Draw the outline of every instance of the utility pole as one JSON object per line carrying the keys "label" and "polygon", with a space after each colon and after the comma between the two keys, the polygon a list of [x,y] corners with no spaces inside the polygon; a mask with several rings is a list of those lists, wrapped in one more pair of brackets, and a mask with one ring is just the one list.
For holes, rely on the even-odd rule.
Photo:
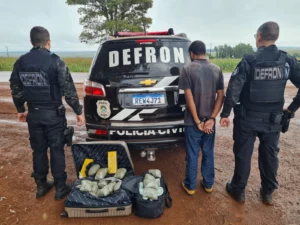
{"label": "utility pole", "polygon": [[5,46],[7,51],[7,57],[9,57],[8,46]]}
{"label": "utility pole", "polygon": [[211,58],[212,45],[212,43],[210,43],[210,56]]}

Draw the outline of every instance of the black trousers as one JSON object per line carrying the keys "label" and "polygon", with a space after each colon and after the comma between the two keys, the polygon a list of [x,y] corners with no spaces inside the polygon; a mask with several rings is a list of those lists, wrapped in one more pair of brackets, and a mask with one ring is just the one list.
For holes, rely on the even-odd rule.
{"label": "black trousers", "polygon": [[49,170],[48,154],[47,153],[49,147],[50,149],[50,160],[51,170],[54,180],[55,184],[60,183],[65,183],[67,176],[65,169],[64,137],[63,133],[66,125],[66,121],[65,116],[59,116],[56,109],[36,109],[32,108],[34,109],[29,109],[27,120],[30,137],[30,141],[31,147],[33,151],[33,177],[38,180],[42,180],[46,178]]}
{"label": "black trousers", "polygon": [[278,167],[278,154],[279,150],[278,145],[280,134],[280,127],[277,125],[267,124],[260,121],[245,119],[239,117],[234,119],[234,128],[233,133],[234,143],[233,150],[235,158],[235,166],[234,175],[232,179],[232,187],[239,193],[244,192],[247,184],[251,168],[251,160],[256,138],[257,136],[260,142],[258,151],[259,155],[258,161],[261,180],[261,185],[265,193],[271,193],[278,188],[278,183],[276,179]]}

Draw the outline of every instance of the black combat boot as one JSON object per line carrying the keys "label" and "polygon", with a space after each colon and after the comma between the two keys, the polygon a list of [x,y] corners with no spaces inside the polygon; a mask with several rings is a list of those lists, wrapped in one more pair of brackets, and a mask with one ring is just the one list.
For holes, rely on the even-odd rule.
{"label": "black combat boot", "polygon": [[47,181],[46,177],[45,179],[39,180],[36,179],[35,181],[37,185],[36,199],[37,198],[39,198],[45,196],[50,190],[54,185],[54,182],[52,181]]}
{"label": "black combat boot", "polygon": [[260,189],[260,190],[262,201],[264,204],[269,205],[273,205],[272,193],[270,193],[264,192],[263,188]]}
{"label": "black combat boot", "polygon": [[245,194],[244,192],[240,193],[236,192],[231,185],[231,183],[227,183],[226,186],[226,190],[236,201],[240,203],[244,203],[245,201]]}
{"label": "black combat boot", "polygon": [[55,200],[60,200],[64,198],[65,196],[69,194],[72,188],[72,184],[61,183],[57,183],[55,186],[56,190],[55,196]]}

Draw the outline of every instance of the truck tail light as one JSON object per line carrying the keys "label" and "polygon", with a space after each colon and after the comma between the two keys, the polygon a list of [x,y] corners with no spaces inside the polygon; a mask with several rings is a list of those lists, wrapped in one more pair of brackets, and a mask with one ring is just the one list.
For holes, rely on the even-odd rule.
{"label": "truck tail light", "polygon": [[116,32],[114,33],[114,37],[125,37],[138,36],[142,36],[149,35],[147,36],[163,35],[174,35],[174,31],[173,28],[169,28],[171,29],[168,29],[168,31],[164,31],[148,32],[143,33],[145,32]]}
{"label": "truck tail light", "polygon": [[98,128],[95,132],[96,135],[101,135],[105,136],[109,133],[108,132],[107,130],[98,130]]}
{"label": "truck tail light", "polygon": [[104,136],[108,135],[108,130],[102,129],[89,129],[88,132],[88,134],[95,134],[100,136]]}
{"label": "truck tail light", "polygon": [[99,83],[88,80],[85,80],[84,85],[84,92],[86,96],[92,96],[101,97],[105,97],[106,95],[105,89],[103,85]]}

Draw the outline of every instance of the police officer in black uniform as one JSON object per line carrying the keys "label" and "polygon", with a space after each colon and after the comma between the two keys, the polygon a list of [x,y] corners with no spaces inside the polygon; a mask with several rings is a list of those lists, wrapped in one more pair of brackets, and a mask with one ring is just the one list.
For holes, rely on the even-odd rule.
{"label": "police officer in black uniform", "polygon": [[[62,103],[62,96],[65,96],[65,100],[71,107],[77,115],[78,126],[84,125],[85,121],[73,81],[69,71],[64,62],[56,55],[50,52],[50,34],[44,27],[33,27],[30,33],[31,42],[33,46],[30,52],[20,57],[16,62],[13,69],[10,80],[10,84],[13,100],[18,112],[18,118],[22,123],[27,121],[30,137],[30,142],[33,153],[33,176],[37,185],[37,189],[36,198],[43,196],[54,186],[56,190],[55,195],[55,199],[61,199],[69,193],[71,186],[66,184],[65,160],[64,147],[65,142],[64,133],[66,129],[66,124],[65,109]],[[49,146],[50,150],[50,159],[51,171],[54,178],[54,183],[47,181],[47,175],[49,169],[47,151]],[[25,110],[24,103],[27,102],[28,114]]]}
{"label": "police officer in black uniform", "polygon": [[[220,122],[221,126],[229,126],[230,122],[229,117],[231,110],[234,106],[234,126],[233,135],[234,143],[233,150],[235,158],[235,166],[234,175],[231,182],[226,184],[226,190],[233,198],[239,202],[245,202],[245,190],[250,172],[251,160],[256,137],[260,139],[259,150],[259,166],[261,178],[261,191],[262,201],[266,204],[272,204],[272,193],[278,187],[278,183],[276,179],[278,167],[278,154],[279,150],[278,145],[282,124],[284,101],[284,92],[288,78],[295,86],[300,87],[300,64],[295,58],[290,56],[285,52],[278,50],[275,43],[279,36],[279,27],[277,23],[273,22],[267,22],[260,26],[255,37],[256,38],[257,52],[253,54],[246,55],[239,64],[233,73],[231,77],[225,99]],[[293,113],[299,108],[300,102],[300,90],[291,104],[285,112],[291,119]]]}

